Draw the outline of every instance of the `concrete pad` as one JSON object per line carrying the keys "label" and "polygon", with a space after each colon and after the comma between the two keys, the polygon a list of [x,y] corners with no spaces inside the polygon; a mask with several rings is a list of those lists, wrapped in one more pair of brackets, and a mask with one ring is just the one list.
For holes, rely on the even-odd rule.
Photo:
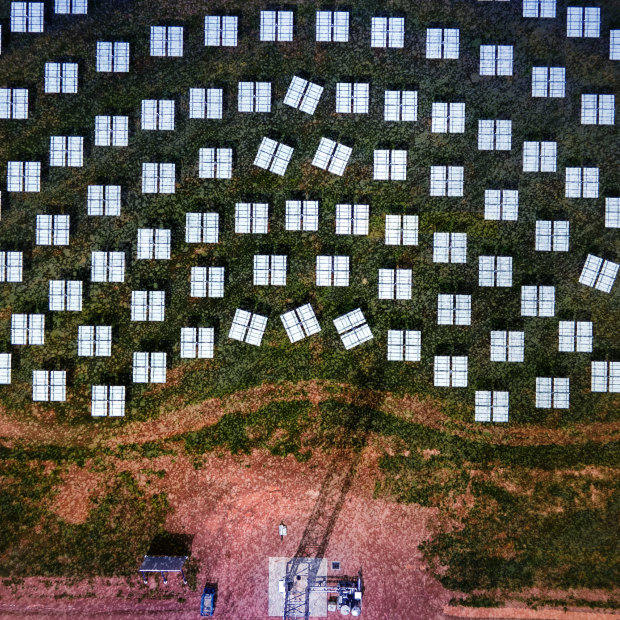
{"label": "concrete pad", "polygon": [[[286,565],[291,558],[285,557],[269,557],[269,564],[268,612],[270,617],[282,617],[284,610],[284,594],[280,592],[279,582],[285,578],[286,572]],[[327,617],[327,594],[324,592],[312,592],[309,599],[310,613],[310,617]],[[327,577],[327,568],[328,564],[327,560],[323,557],[316,577]],[[300,586],[305,588],[305,583],[301,583]]]}

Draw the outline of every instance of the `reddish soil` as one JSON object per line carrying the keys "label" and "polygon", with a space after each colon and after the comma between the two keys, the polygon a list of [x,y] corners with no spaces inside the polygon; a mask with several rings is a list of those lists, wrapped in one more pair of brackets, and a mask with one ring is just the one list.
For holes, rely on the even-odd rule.
{"label": "reddish soil", "polygon": [[[91,491],[122,470],[131,471],[143,488],[153,493],[165,490],[173,510],[166,525],[169,531],[193,535],[192,556],[199,566],[198,588],[194,593],[172,574],[165,586],[158,577],[150,577],[148,586],[143,585],[140,577],[78,580],[30,578],[13,585],[7,579],[0,584],[0,618],[36,616],[47,618],[132,618],[159,617],[173,619],[198,618],[200,591],[205,581],[219,584],[216,617],[228,619],[267,620],[268,557],[293,556],[329,468],[343,464],[316,457],[303,465],[291,457],[284,459],[259,451],[250,456],[208,455],[199,470],[184,456],[166,456],[138,461],[109,459],[105,470],[97,474],[70,467],[55,504],[66,519],[69,506],[74,509],[73,521],[84,517],[84,504],[71,503],[73,498]],[[539,616],[518,608],[497,616],[498,610],[468,610],[448,608],[449,599],[460,594],[447,591],[426,572],[417,546],[431,535],[439,515],[435,509],[404,505],[373,498],[374,483],[378,478],[377,458],[384,447],[380,439],[371,443],[364,453],[329,540],[325,557],[342,562],[342,574],[354,575],[362,568],[365,587],[363,618],[370,620],[445,620],[453,615],[474,614],[464,617],[608,619],[614,614],[564,616],[561,611]],[[277,525],[282,521],[288,526],[288,536],[280,542]],[[169,473],[162,479],[148,475],[144,470],[163,469]]]}
{"label": "reddish soil", "polygon": [[69,523],[76,524],[86,521],[91,505],[91,499],[98,483],[98,475],[86,469],[77,467],[76,465],[71,465],[68,472],[63,477],[63,481],[49,508],[61,518]]}
{"label": "reddish soil", "polygon": [[[323,458],[300,464],[291,457],[283,460],[258,451],[250,457],[207,456],[203,468],[196,470],[185,457],[162,457],[143,462],[115,461],[116,466],[137,472],[140,467],[164,468],[169,472],[165,479],[150,483],[152,491],[166,490],[174,511],[167,524],[167,530],[194,535],[191,555],[199,561],[198,592],[192,592],[171,575],[167,587],[159,583],[159,578],[151,577],[147,588],[137,575],[130,579],[93,579],[72,584],[65,580],[26,579],[21,585],[0,584],[0,617],[36,614],[46,617],[141,617],[155,615],[170,618],[196,618],[199,607],[199,590],[204,582],[217,582],[219,590],[216,616],[222,618],[267,619],[268,557],[273,556],[290,556],[294,554],[330,463]],[[374,450],[369,449],[362,459],[329,541],[326,558],[341,561],[342,574],[355,574],[362,567],[366,592],[363,616],[369,620],[439,619],[451,595],[426,573],[417,546],[432,533],[430,528],[437,515],[436,510],[397,504],[371,498],[377,469]],[[281,542],[277,531],[281,520],[288,526],[288,536]],[[170,599],[162,599],[165,594],[175,595]]]}

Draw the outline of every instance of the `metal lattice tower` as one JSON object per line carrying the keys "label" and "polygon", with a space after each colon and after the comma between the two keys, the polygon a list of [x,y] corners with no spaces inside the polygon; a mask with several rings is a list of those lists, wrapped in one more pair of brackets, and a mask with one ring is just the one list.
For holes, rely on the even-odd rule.
{"label": "metal lattice tower", "polygon": [[309,594],[314,590],[327,587],[327,579],[317,578],[317,574],[334,527],[351,484],[361,455],[361,450],[352,456],[350,453],[334,460],[334,464],[323,481],[320,492],[295,555],[287,564],[285,583],[285,598],[283,620],[291,620],[297,618],[309,619]]}

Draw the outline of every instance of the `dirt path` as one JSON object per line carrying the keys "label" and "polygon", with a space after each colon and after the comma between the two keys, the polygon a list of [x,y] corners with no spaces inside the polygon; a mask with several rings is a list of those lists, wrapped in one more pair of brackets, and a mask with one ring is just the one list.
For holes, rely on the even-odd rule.
{"label": "dirt path", "polygon": [[27,421],[15,419],[0,408],[0,437],[12,441],[95,447],[99,445],[115,447],[121,444],[138,443],[167,439],[214,424],[223,416],[230,412],[252,413],[271,402],[302,400],[315,404],[333,399],[370,406],[405,420],[465,438],[501,445],[567,445],[588,442],[607,442],[620,439],[620,423],[607,423],[575,424],[568,428],[547,428],[534,425],[489,426],[455,420],[442,413],[440,402],[429,399],[423,400],[411,395],[401,396],[361,389],[333,382],[312,380],[304,382],[264,385],[176,410],[165,410],[154,420],[129,422],[124,425],[120,434],[116,428],[108,427],[102,419],[81,427],[63,424],[40,412]]}
{"label": "dirt path", "polygon": [[556,609],[540,609],[512,608],[508,607],[504,608],[484,608],[452,607],[448,606],[443,609],[444,614],[449,617],[503,620],[604,620],[620,619],[620,614],[613,612],[598,612],[582,610],[578,611],[564,611]]}

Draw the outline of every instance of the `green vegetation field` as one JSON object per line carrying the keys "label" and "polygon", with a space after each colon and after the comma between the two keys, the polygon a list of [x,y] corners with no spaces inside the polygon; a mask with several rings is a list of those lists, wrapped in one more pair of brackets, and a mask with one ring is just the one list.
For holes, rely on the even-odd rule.
{"label": "green vegetation field", "polygon": [[[602,3],[601,38],[567,39],[564,2],[559,2],[556,20],[523,19],[520,2],[425,2],[360,0],[352,5],[350,43],[316,44],[314,38],[315,1],[295,1],[295,41],[277,44],[258,41],[260,2],[138,0],[92,3],[87,17],[50,16],[44,35],[8,35],[9,2],[0,2],[3,43],[0,59],[0,87],[28,87],[31,96],[28,121],[0,121],[0,179],[5,179],[7,160],[43,161],[41,193],[1,193],[0,250],[24,251],[24,283],[0,285],[0,351],[13,353],[13,384],[0,387],[1,414],[9,421],[87,434],[91,426],[109,425],[107,436],[122,438],[127,426],[160,417],[162,413],[264,384],[325,379],[336,395],[313,410],[308,401],[269,404],[252,414],[232,411],[211,426],[164,440],[107,447],[87,442],[0,439],[0,573],[56,575],[131,573],[170,509],[165,494],[152,496],[128,474],[111,474],[108,490],[83,525],[68,525],[45,507],[69,464],[95,469],[115,461],[183,451],[196,459],[210,451],[248,452],[259,448],[304,460],[331,449],[343,438],[352,449],[361,449],[369,436],[386,438],[397,448],[381,457],[376,495],[438,508],[452,522],[423,547],[426,557],[446,587],[472,593],[469,603],[493,604],[525,588],[596,588],[610,592],[609,606],[618,604],[611,590],[619,583],[618,395],[590,393],[590,360],[618,360],[619,284],[608,295],[577,283],[587,253],[619,261],[618,231],[604,226],[604,197],[620,195],[618,127],[580,125],[581,93],[618,92],[619,64],[609,60],[609,30],[620,23],[610,3]],[[505,439],[472,425],[475,390],[509,390],[510,421]],[[447,420],[439,430],[385,412],[380,406],[387,391],[398,396],[414,394],[440,410]],[[325,91],[315,116],[308,116],[281,103],[292,76],[301,72],[324,83]],[[92,420],[89,410],[92,384],[127,385],[127,406],[124,420]],[[309,165],[322,135],[352,144],[354,152],[342,179]],[[370,49],[370,18],[385,12],[406,16],[405,49]],[[167,351],[169,383],[163,386],[133,384],[131,371],[133,351]],[[227,339],[229,325],[238,306],[270,317],[262,346],[254,347]],[[489,361],[489,332],[494,329],[525,330],[525,363],[503,364]],[[291,346],[279,318],[282,312],[310,302],[323,328],[320,334]],[[206,12],[240,15],[239,47],[204,47],[203,23]],[[68,59],[79,63],[79,92],[73,96],[43,93],[44,62]],[[189,298],[190,266],[225,265],[227,279],[224,299]],[[342,201],[370,204],[370,234],[362,237],[334,235],[334,206]],[[268,134],[296,148],[284,178],[251,165],[261,139]],[[351,256],[351,285],[346,288],[317,288],[314,283],[315,256],[321,254]],[[460,57],[458,61],[425,60],[425,28],[436,25],[460,28]],[[82,313],[47,312],[48,279],[83,280],[84,306]],[[180,360],[180,328],[189,326],[215,326],[216,346],[213,360]],[[433,388],[433,359],[436,354],[469,355],[468,388]],[[69,247],[34,246],[35,218],[43,212],[71,215],[71,238]],[[557,353],[558,320],[588,320],[594,323],[593,353]],[[92,250],[125,251],[128,263],[124,284],[89,283]],[[188,120],[189,88],[219,86],[225,92],[224,120]],[[89,217],[85,209],[88,184],[121,184],[124,198],[120,217]],[[360,306],[375,336],[371,342],[345,352],[332,319]],[[420,329],[423,359],[418,363],[386,362],[387,329]],[[318,233],[287,232],[284,228],[285,201],[296,197],[321,201]],[[285,254],[289,256],[287,287],[252,287],[253,254]],[[409,302],[377,299],[377,270],[399,266],[413,270],[413,297]],[[78,135],[86,138],[83,168],[48,168],[50,135]],[[234,233],[234,204],[241,201],[269,202],[270,231],[266,236]],[[162,23],[185,26],[183,58],[149,57],[149,26]],[[184,243],[185,212],[218,211],[221,241],[216,246]],[[32,404],[32,370],[67,370],[67,402]],[[272,81],[272,113],[240,114],[235,107],[239,80]],[[384,123],[383,91],[389,88],[418,90],[418,122]],[[232,180],[198,179],[198,149],[209,145],[234,148]],[[164,323],[130,322],[131,290],[166,290],[166,319]],[[555,318],[520,317],[520,286],[529,284],[555,285]],[[549,140],[558,142],[557,173],[522,173],[522,141]],[[600,168],[599,199],[564,198],[564,167],[590,165]],[[535,252],[534,225],[539,219],[571,221],[570,252]],[[11,313],[46,313],[45,346],[10,345]],[[172,260],[136,261],[137,228],[171,228]],[[437,293],[472,294],[472,326],[437,326]],[[336,115],[335,83],[343,81],[370,82],[370,114]],[[101,114],[130,116],[129,147],[94,147],[94,117]],[[419,246],[397,247],[384,245],[385,213],[420,215]],[[408,149],[407,181],[372,181],[373,151],[378,148]],[[514,45],[513,77],[480,77],[478,69],[480,44]],[[464,198],[429,197],[430,165],[464,165]],[[478,255],[513,256],[512,288],[478,288]],[[466,101],[465,134],[432,134],[430,108],[437,101]],[[531,66],[566,66],[566,98],[531,98]],[[519,222],[484,220],[484,189],[519,189]],[[112,325],[112,357],[77,357],[77,325]],[[535,378],[570,377],[570,410],[535,409]],[[477,150],[478,119],[512,119],[512,151],[484,152]],[[175,162],[177,186],[174,195],[141,194],[142,162]],[[433,232],[467,232],[467,265],[435,264],[432,260]],[[97,40],[131,42],[129,74],[95,73]],[[175,99],[175,132],[140,130],[142,99]],[[345,403],[340,384],[374,392],[374,406]],[[516,437],[526,424],[540,440],[524,445]],[[28,546],[35,525],[44,544]],[[589,425],[607,429],[588,440]],[[88,558],[83,553],[85,539],[94,543]],[[559,431],[572,440],[556,443]]]}

